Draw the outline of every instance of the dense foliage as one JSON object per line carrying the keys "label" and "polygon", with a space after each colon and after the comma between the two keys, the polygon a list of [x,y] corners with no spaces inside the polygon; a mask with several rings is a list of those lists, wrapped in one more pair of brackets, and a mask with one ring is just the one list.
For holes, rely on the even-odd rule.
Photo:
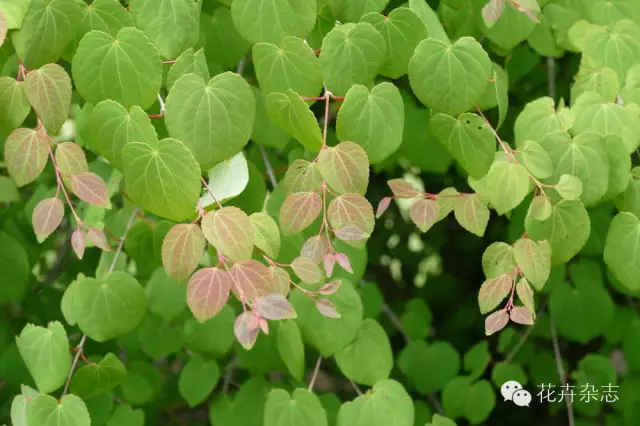
{"label": "dense foliage", "polygon": [[0,422],[20,426],[132,426],[153,425],[273,426],[578,425],[635,426],[640,424],[640,326],[635,299],[640,293],[640,170],[636,153],[640,144],[640,6],[636,0],[21,0],[0,1]]}

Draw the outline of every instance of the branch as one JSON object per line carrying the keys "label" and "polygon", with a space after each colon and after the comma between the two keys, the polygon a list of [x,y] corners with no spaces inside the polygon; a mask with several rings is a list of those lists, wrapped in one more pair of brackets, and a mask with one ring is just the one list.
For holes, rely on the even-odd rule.
{"label": "branch", "polygon": [[[552,341],[556,364],[557,369],[560,380],[563,386],[566,385],[566,377],[563,365],[562,364],[562,357],[559,346],[554,320],[550,316],[550,325]],[[568,426],[575,426],[574,414],[573,410],[572,401],[568,398],[564,398],[568,414]]]}
{"label": "branch", "polygon": [[410,343],[411,339],[404,327],[400,319],[386,303],[383,303],[382,308],[383,313],[386,315],[394,326],[403,337],[406,344]]}
{"label": "branch", "polygon": [[224,377],[223,384],[221,391],[223,393],[229,392],[228,391],[229,387],[231,383],[233,377],[233,373],[238,360],[237,357],[234,356],[231,361],[227,367],[227,371]]}
{"label": "branch", "polygon": [[309,384],[308,391],[311,392],[315,383],[320,367],[322,360],[322,356],[319,356],[316,362],[314,370]]}
{"label": "branch", "polygon": [[277,180],[275,176],[274,170],[271,164],[266,151],[264,147],[260,144],[259,148],[261,152],[263,160],[264,161],[271,184],[274,189],[277,185]]}
{"label": "branch", "polygon": [[556,93],[556,65],[554,57],[548,57],[547,60],[548,85],[548,93],[551,98],[555,101]]}
{"label": "branch", "polygon": [[86,334],[82,336],[82,337],[76,349],[77,351],[72,363],[72,365],[67,378],[63,391],[62,396],[67,394],[71,379],[74,373],[79,360],[83,352],[83,348],[87,338]]}
{"label": "branch", "polygon": [[358,396],[362,396],[363,394],[362,392],[355,382],[349,378],[348,379],[348,380],[351,385],[355,391],[358,395]]}

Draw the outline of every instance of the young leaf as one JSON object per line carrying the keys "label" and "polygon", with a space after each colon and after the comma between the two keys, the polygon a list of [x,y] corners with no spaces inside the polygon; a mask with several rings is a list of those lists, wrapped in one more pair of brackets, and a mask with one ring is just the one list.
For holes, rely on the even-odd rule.
{"label": "young leaf", "polygon": [[72,394],[64,395],[59,401],[53,397],[42,393],[32,398],[27,406],[27,414],[28,424],[41,425],[78,426],[91,426],[91,418],[85,402],[79,397]]}
{"label": "young leaf", "polygon": [[330,282],[322,286],[316,293],[321,294],[326,296],[334,294],[340,288],[341,282],[340,280],[337,280]]}
{"label": "young leaf", "polygon": [[309,238],[303,245],[300,252],[300,255],[307,258],[311,260],[317,264],[321,263],[324,257],[329,251],[329,243],[327,239],[324,235],[317,235]]}
{"label": "young leaf", "polygon": [[358,145],[352,142],[342,142],[334,147],[329,147],[321,151],[318,160],[318,166],[323,177],[331,188],[340,194],[349,193],[364,195],[368,186],[369,176],[369,163],[368,158],[364,150]]}
{"label": "young leaf", "polygon": [[225,207],[218,210],[208,213],[202,221],[202,228],[205,238],[220,252],[231,259],[237,261],[249,259],[253,251],[254,240],[253,233],[253,228],[249,218],[241,209],[234,207]]}
{"label": "young leaf", "polygon": [[304,100],[301,99],[299,94],[289,89],[284,93],[275,92],[268,95],[266,99],[266,106],[267,112],[272,121],[274,122],[289,135],[301,143],[304,147],[312,152],[318,152],[322,146],[323,140],[319,125],[315,117]]}
{"label": "young leaf", "polygon": [[4,13],[0,12],[0,46],[2,46],[3,45],[7,35],[8,27],[7,19]]}
{"label": "young leaf", "polygon": [[291,267],[296,275],[304,282],[310,284],[316,283],[323,279],[323,275],[320,269],[316,263],[312,260],[306,257],[300,256],[293,260]]}
{"label": "young leaf", "polygon": [[514,256],[518,265],[525,276],[528,280],[537,290],[541,290],[549,277],[551,264],[551,247],[546,240],[536,242],[528,238],[521,238],[514,244]]}
{"label": "young leaf", "polygon": [[456,199],[454,210],[455,218],[461,226],[470,232],[478,236],[483,236],[488,222],[490,213],[488,209],[477,194],[475,194],[462,196]]}
{"label": "young leaf", "polygon": [[497,277],[485,281],[479,290],[478,299],[480,310],[482,314],[489,312],[498,306],[502,300],[510,294],[513,286],[513,279],[508,272]]}
{"label": "young leaf", "polygon": [[71,180],[71,185],[73,193],[85,202],[101,207],[107,208],[111,208],[111,204],[109,198],[108,190],[102,178],[94,173],[88,172],[83,172],[76,175],[72,175]]}
{"label": "young leaf", "polygon": [[88,232],[88,237],[96,246],[105,251],[112,251],[109,245],[106,237],[103,231],[95,227],[89,227]]}
{"label": "young leaf", "polygon": [[293,391],[291,395],[285,390],[281,389],[274,389],[269,392],[264,409],[264,426],[327,426],[327,414],[325,408],[322,404],[320,398],[309,390],[302,388],[298,388]]}
{"label": "young leaf", "polygon": [[232,284],[231,277],[227,272],[221,269],[209,267],[198,270],[189,280],[187,286],[187,302],[190,309],[194,316],[199,322],[203,323],[217,315],[223,308],[227,302]]}
{"label": "young leaf", "polygon": [[71,381],[70,389],[73,394],[88,399],[109,391],[113,388],[121,383],[127,374],[126,368],[118,358],[113,353],[107,353],[103,359],[98,363],[93,363],[82,366],[74,374]]}
{"label": "young leaf", "polygon": [[319,299],[315,301],[315,303],[318,310],[323,316],[336,319],[341,317],[340,313],[336,309],[334,305],[330,300],[326,299]]}
{"label": "young leaf", "polygon": [[246,260],[235,263],[229,272],[233,283],[232,290],[238,299],[243,300],[248,299],[254,299],[263,295],[279,292],[275,285],[271,271],[266,266],[259,262],[254,260]]}
{"label": "young leaf", "polygon": [[351,266],[350,261],[346,254],[342,253],[335,253],[334,257],[336,262],[345,270],[350,273],[353,273],[353,270]]}
{"label": "young leaf", "polygon": [[43,171],[48,159],[49,142],[43,132],[29,129],[20,128],[13,131],[6,139],[4,149],[4,156],[5,164],[11,176],[18,187],[21,187],[35,180]]}
{"label": "young leaf", "polygon": [[504,242],[495,242],[488,246],[484,252],[482,258],[482,264],[483,270],[488,279],[495,278],[506,273],[512,272],[517,266],[512,247]]}
{"label": "young leaf", "polygon": [[513,322],[526,325],[533,325],[534,322],[532,312],[528,307],[521,307],[519,306],[512,309],[510,313],[510,318]]}
{"label": "young leaf", "polygon": [[393,198],[391,197],[384,197],[380,202],[377,208],[376,213],[376,219],[380,218],[386,211],[390,205],[391,202]]}
{"label": "young leaf", "polygon": [[522,278],[516,285],[516,293],[518,297],[525,307],[527,307],[531,312],[535,312],[534,303],[534,299],[533,292],[526,278]]}
{"label": "young leaf", "polygon": [[485,335],[489,336],[503,329],[507,324],[509,320],[509,314],[504,310],[494,312],[485,319]]}
{"label": "young leaf", "polygon": [[185,280],[197,267],[201,259],[205,246],[205,239],[200,228],[197,224],[177,224],[167,233],[163,240],[161,250],[162,264],[168,275],[178,281]]}
{"label": "young leaf", "polygon": [[332,253],[327,253],[323,258],[322,262],[326,273],[326,275],[329,279],[332,275],[333,271],[336,261],[336,256]]}
{"label": "young leaf", "polygon": [[387,183],[395,197],[402,198],[412,198],[418,196],[420,192],[410,183],[403,179],[391,179]]}
{"label": "young leaf", "polygon": [[296,313],[288,300],[283,296],[279,294],[271,294],[259,297],[254,300],[253,308],[258,315],[262,318],[270,320],[275,320],[292,319],[297,317]]}
{"label": "young leaf", "polygon": [[253,227],[254,243],[257,248],[261,250],[272,259],[277,259],[279,254],[281,242],[279,229],[273,218],[265,213],[253,213],[249,218]]}
{"label": "young leaf", "polygon": [[504,10],[505,6],[505,0],[490,0],[482,9],[482,17],[487,27],[491,28],[501,16]]}
{"label": "young leaf", "polygon": [[78,259],[82,259],[85,251],[86,245],[86,234],[84,230],[79,228],[72,233],[71,240],[71,244],[74,251]]}
{"label": "young leaf", "polygon": [[335,237],[343,241],[348,242],[356,242],[361,241],[367,239],[370,235],[356,225],[347,225],[341,228],[334,228],[334,233]]}
{"label": "young leaf", "polygon": [[286,297],[289,293],[291,280],[288,272],[284,269],[280,267],[276,266],[272,266],[268,268],[270,273],[272,290]]}
{"label": "young leaf", "polygon": [[535,196],[529,207],[527,215],[538,221],[542,221],[546,220],[551,216],[553,209],[551,203],[548,198],[544,195]]}
{"label": "young leaf", "polygon": [[354,194],[344,194],[333,199],[329,205],[327,213],[329,222],[333,229],[337,231],[350,225],[354,225],[362,231],[363,231],[367,238],[373,230],[374,226],[374,216],[372,206],[365,198],[360,195]]}
{"label": "young leaf", "polygon": [[56,198],[46,198],[38,203],[33,211],[32,222],[38,242],[41,243],[58,228],[64,217],[64,205],[60,199]]}
{"label": "young leaf", "polygon": [[410,209],[410,217],[413,222],[422,232],[426,232],[435,224],[439,217],[440,213],[440,206],[435,200],[425,199],[420,199],[413,204]]}
{"label": "young leaf", "polygon": [[88,165],[84,151],[77,144],[70,142],[64,142],[58,144],[56,147],[55,156],[57,164],[61,173],[68,175],[77,175],[88,171]]}
{"label": "young leaf", "polygon": [[321,211],[323,206],[322,200],[319,194],[315,192],[302,192],[288,195],[281,206],[279,216],[280,225],[283,235],[290,235],[295,234],[305,229],[317,218]]}
{"label": "young leaf", "polygon": [[[249,350],[253,347],[257,339],[260,330],[257,326],[259,318],[253,311],[246,311],[237,316],[234,326],[234,333],[238,341],[244,349]],[[254,323],[256,326],[252,327]]]}
{"label": "young leaf", "polygon": [[[249,183],[249,171],[247,162],[242,151],[232,157],[224,160],[208,171],[208,187],[218,201],[222,202],[237,196],[243,192]],[[214,200],[207,189],[203,197],[200,198],[200,205],[204,208],[214,203]]]}
{"label": "young leaf", "polygon": [[559,194],[566,200],[575,200],[579,199],[582,193],[583,188],[581,180],[574,176],[567,174],[562,174],[558,182],[554,187]]}
{"label": "young leaf", "polygon": [[56,64],[47,64],[40,68],[29,72],[25,78],[25,91],[28,99],[42,122],[49,132],[54,134],[58,132],[68,117],[71,103],[72,86],[70,77],[63,68]]}
{"label": "young leaf", "polygon": [[296,159],[288,168],[284,178],[284,189],[286,194],[289,194],[299,192],[311,192],[320,189],[322,182],[322,178],[317,163],[313,163],[300,159]]}
{"label": "young leaf", "polygon": [[530,184],[528,172],[523,166],[517,163],[512,163],[508,161],[495,161],[491,167],[486,177],[487,191],[491,203],[497,212],[502,215],[510,211],[519,205],[523,200],[529,191]]}

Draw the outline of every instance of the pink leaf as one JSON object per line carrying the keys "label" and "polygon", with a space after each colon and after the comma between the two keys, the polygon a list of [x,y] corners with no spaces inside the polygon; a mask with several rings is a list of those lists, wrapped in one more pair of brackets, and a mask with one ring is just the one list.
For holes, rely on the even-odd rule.
{"label": "pink leaf", "polygon": [[46,198],[38,203],[33,212],[32,217],[32,223],[38,242],[42,242],[58,228],[64,216],[64,206],[61,200],[57,198]]}
{"label": "pink leaf", "polygon": [[88,232],[88,237],[96,246],[105,251],[112,251],[109,245],[106,237],[103,231],[97,228],[93,227],[89,227]]}
{"label": "pink leaf", "polygon": [[319,312],[324,316],[330,318],[340,318],[341,316],[331,301],[327,299],[316,300],[316,306]]}
{"label": "pink leaf", "polygon": [[255,299],[253,306],[254,310],[260,317],[271,320],[279,320],[292,318],[296,318],[297,316],[291,304],[285,297],[280,294],[271,294]]}
{"label": "pink leaf", "polygon": [[505,0],[492,0],[484,6],[481,13],[486,26],[490,28],[495,24],[502,14],[504,10],[505,6]]}
{"label": "pink leaf", "polygon": [[234,326],[234,332],[237,339],[244,349],[249,350],[254,346],[260,330],[257,325],[252,329],[248,328],[250,324],[258,324],[259,318],[256,322],[257,315],[252,311],[245,311],[237,317]]}
{"label": "pink leaf", "polygon": [[85,231],[78,227],[73,233],[71,237],[71,241],[72,247],[78,258],[82,260],[86,246],[86,235]]}
{"label": "pink leaf", "polygon": [[339,229],[334,229],[334,233],[337,238],[344,241],[360,241],[368,238],[370,235],[363,231],[362,229],[355,225],[348,225],[344,227]]}
{"label": "pink leaf", "polygon": [[90,172],[84,172],[71,177],[71,184],[73,192],[79,198],[85,202],[99,206],[99,207],[110,208],[110,202],[107,188],[102,178],[95,174]]}
{"label": "pink leaf", "polygon": [[322,263],[323,258],[329,251],[329,244],[327,239],[324,235],[320,236],[321,235],[311,237],[305,242],[300,252],[301,256],[307,257],[312,260],[317,264]]}
{"label": "pink leaf", "polygon": [[326,272],[326,276],[330,278],[333,272],[334,267],[336,260],[333,254],[329,253],[324,256],[323,260],[323,264]]}
{"label": "pink leaf", "polygon": [[391,201],[392,201],[392,197],[384,197],[380,202],[377,208],[376,214],[376,218],[378,218],[382,216],[386,211],[390,205]]}
{"label": "pink leaf", "polygon": [[263,333],[267,335],[269,334],[269,330],[268,323],[264,318],[260,318],[259,321],[259,326]]}
{"label": "pink leaf", "polygon": [[330,295],[335,293],[340,288],[341,282],[340,280],[335,280],[324,285],[316,292],[323,295]]}
{"label": "pink leaf", "polygon": [[510,313],[510,317],[513,322],[526,325],[531,325],[534,323],[532,311],[527,307],[519,306],[512,309]]}
{"label": "pink leaf", "polygon": [[396,197],[411,198],[417,196],[419,192],[412,184],[403,179],[393,179],[387,182],[389,186]]}
{"label": "pink leaf", "polygon": [[237,261],[229,271],[233,283],[232,290],[237,298],[241,300],[252,299],[274,292],[275,287],[274,278],[268,268],[263,264],[255,260]]}
{"label": "pink leaf", "polygon": [[227,272],[218,268],[204,268],[197,271],[190,279],[187,285],[187,302],[191,311],[198,321],[204,322],[218,314],[227,302],[231,286],[231,278]]}
{"label": "pink leaf", "polygon": [[338,264],[345,270],[350,273],[353,273],[353,271],[349,260],[345,253],[335,253],[335,258]]}
{"label": "pink leaf", "polygon": [[497,311],[488,316],[485,321],[485,333],[487,336],[491,335],[504,328],[507,324],[509,320],[509,314],[504,310]]}

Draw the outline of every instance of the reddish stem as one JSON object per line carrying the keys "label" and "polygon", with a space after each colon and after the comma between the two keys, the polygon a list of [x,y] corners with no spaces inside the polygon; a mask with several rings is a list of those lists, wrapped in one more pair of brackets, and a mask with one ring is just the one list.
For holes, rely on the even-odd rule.
{"label": "reddish stem", "polygon": [[204,178],[201,177],[201,182],[204,186],[215,202],[218,206],[219,208],[223,208],[222,207],[221,203],[217,200],[212,191],[204,179]]}
{"label": "reddish stem", "polygon": [[164,117],[164,113],[157,113],[159,114],[154,114],[148,115],[148,118],[151,119],[157,119],[162,118]]}
{"label": "reddish stem", "polygon": [[[50,156],[56,175],[58,186],[58,193],[61,188],[63,193],[73,215],[77,223],[78,227],[84,225],[83,221],[80,219],[73,206],[70,199],[62,180],[61,173],[58,166],[54,155],[50,145],[48,145],[49,156]],[[51,139],[42,125],[41,126],[41,131],[50,139]]]}
{"label": "reddish stem", "polygon": [[161,62],[163,63],[161,64],[175,64],[176,62],[176,60],[166,60]]}

